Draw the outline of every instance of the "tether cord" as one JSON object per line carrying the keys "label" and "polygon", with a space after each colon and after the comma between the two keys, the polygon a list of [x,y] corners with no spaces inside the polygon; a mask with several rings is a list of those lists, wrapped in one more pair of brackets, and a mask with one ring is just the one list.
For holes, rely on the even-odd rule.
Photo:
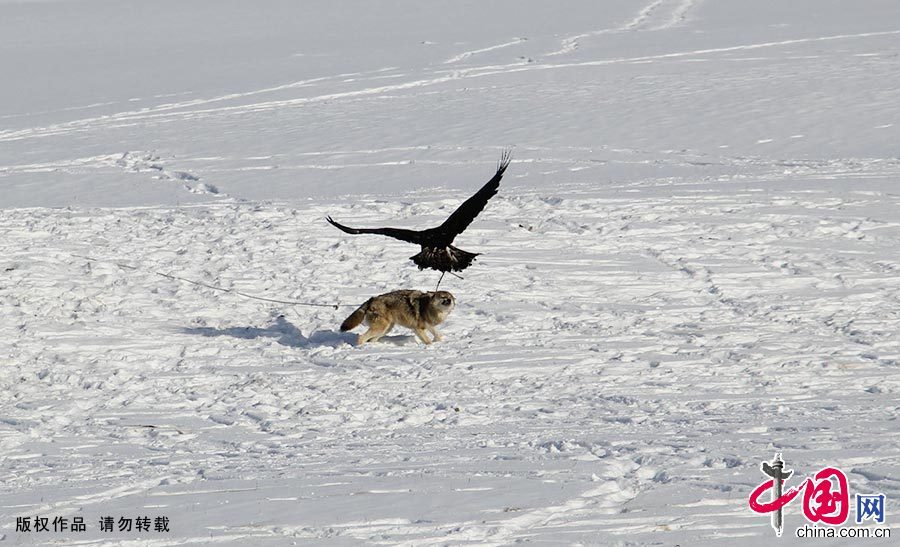
{"label": "tether cord", "polygon": [[449,273],[454,276],[461,280],[465,278],[451,271],[442,271],[441,276],[439,279],[435,288],[435,292],[437,291],[443,278],[446,273]]}
{"label": "tether cord", "polygon": [[[151,273],[167,279],[180,281],[214,290],[230,293],[251,299],[275,303],[320,307],[327,307],[337,310],[342,304],[327,304],[282,300],[262,297],[245,293],[232,289],[228,289],[166,273],[147,270]],[[140,268],[123,263],[99,259],[87,256],[73,254],[72,257],[88,260],[93,262],[113,264],[121,268],[127,269],[139,272]]]}

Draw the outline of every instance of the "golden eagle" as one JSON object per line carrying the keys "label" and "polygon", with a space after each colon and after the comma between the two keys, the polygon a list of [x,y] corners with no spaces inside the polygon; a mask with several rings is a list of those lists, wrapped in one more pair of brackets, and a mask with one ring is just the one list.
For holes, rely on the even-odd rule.
{"label": "golden eagle", "polygon": [[421,246],[421,252],[409,258],[421,269],[430,268],[444,273],[463,270],[470,266],[474,259],[480,253],[473,253],[462,250],[452,245],[455,237],[464,231],[484,208],[490,198],[497,193],[500,181],[511,160],[511,150],[504,150],[494,176],[479,190],[464,202],[439,226],[423,230],[415,230],[396,228],[351,228],[338,223],[329,216],[325,219],[334,226],[349,234],[380,234]]}

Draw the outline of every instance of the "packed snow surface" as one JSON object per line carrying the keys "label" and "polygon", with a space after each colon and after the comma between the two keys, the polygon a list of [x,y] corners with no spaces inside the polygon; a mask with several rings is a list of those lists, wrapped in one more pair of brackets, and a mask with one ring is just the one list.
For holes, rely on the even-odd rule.
{"label": "packed snow surface", "polygon": [[[885,493],[888,525],[893,524],[900,485],[900,12],[894,1],[775,1],[455,2],[221,2],[0,1],[0,444],[0,540],[17,544],[417,544],[767,544],[775,540],[769,517],[748,510],[748,493],[766,479],[758,465],[780,451],[798,481],[828,465],[846,471],[852,494]],[[343,234],[323,221],[326,214],[352,226],[424,228],[438,224],[489,178],[506,146],[515,156],[495,198],[454,244],[481,256],[469,270],[440,284],[458,298],[440,342],[426,348],[401,327],[378,343],[358,347],[337,325],[368,297],[400,288],[433,289],[439,276],[408,261],[418,248],[386,237]],[[167,516],[169,532],[100,532],[104,517]],[[84,518],[86,532],[20,532],[17,517]],[[784,544],[805,521],[797,502],[786,507]]]}

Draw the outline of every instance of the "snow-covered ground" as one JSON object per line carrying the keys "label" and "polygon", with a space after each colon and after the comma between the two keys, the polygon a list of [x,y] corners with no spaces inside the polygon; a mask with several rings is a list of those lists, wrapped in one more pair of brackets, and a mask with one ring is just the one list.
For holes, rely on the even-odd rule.
{"label": "snow-covered ground", "polygon": [[[897,2],[655,0],[599,2],[223,2],[0,1],[0,429],[0,540],[15,544],[400,543],[769,544],[775,537],[768,518],[748,510],[748,493],[765,479],[758,465],[780,450],[799,480],[828,465],[848,472],[851,494],[885,493],[892,526],[900,485],[900,13]],[[514,144],[514,159],[495,199],[456,243],[483,256],[460,278],[443,279],[459,304],[442,330],[446,340],[426,348],[400,328],[383,343],[357,348],[336,327],[366,297],[400,288],[432,289],[439,275],[420,271],[407,259],[417,248],[377,236],[346,236],[323,221],[327,213],[351,225],[421,227],[437,224],[491,175],[502,148]],[[170,532],[100,532],[103,517],[167,516]],[[17,517],[84,518],[86,532],[16,532]],[[164,277],[168,274],[264,298],[339,305],[339,309],[267,302]],[[797,501],[786,509],[785,544],[804,521]]]}

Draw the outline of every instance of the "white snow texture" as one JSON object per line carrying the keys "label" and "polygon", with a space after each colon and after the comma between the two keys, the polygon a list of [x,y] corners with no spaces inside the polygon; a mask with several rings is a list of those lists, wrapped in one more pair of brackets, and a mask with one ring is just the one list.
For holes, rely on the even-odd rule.
{"label": "white snow texture", "polygon": [[[900,10],[895,0],[415,1],[0,1],[0,543],[105,545],[468,544],[767,545],[776,540],[769,518],[748,509],[749,492],[766,479],[758,466],[780,451],[795,474],[788,487],[828,465],[846,471],[851,495],[884,493],[891,527],[900,491]],[[355,334],[338,332],[340,322],[369,296],[403,288],[432,290],[439,276],[408,261],[418,248],[391,238],[343,234],[324,221],[326,214],[352,226],[434,227],[489,178],[508,145],[514,156],[498,194],[454,244],[481,255],[469,270],[441,282],[458,304],[441,330],[445,340],[426,347],[400,327],[378,343],[354,347]],[[104,517],[168,517],[169,531],[101,531]],[[845,544],[796,539],[794,531],[806,522],[798,500],[785,508],[784,544]],[[50,517],[50,531],[17,531],[18,520]],[[52,531],[56,517],[84,519],[86,531]],[[319,307],[246,298],[237,292],[277,300],[323,304]]]}

